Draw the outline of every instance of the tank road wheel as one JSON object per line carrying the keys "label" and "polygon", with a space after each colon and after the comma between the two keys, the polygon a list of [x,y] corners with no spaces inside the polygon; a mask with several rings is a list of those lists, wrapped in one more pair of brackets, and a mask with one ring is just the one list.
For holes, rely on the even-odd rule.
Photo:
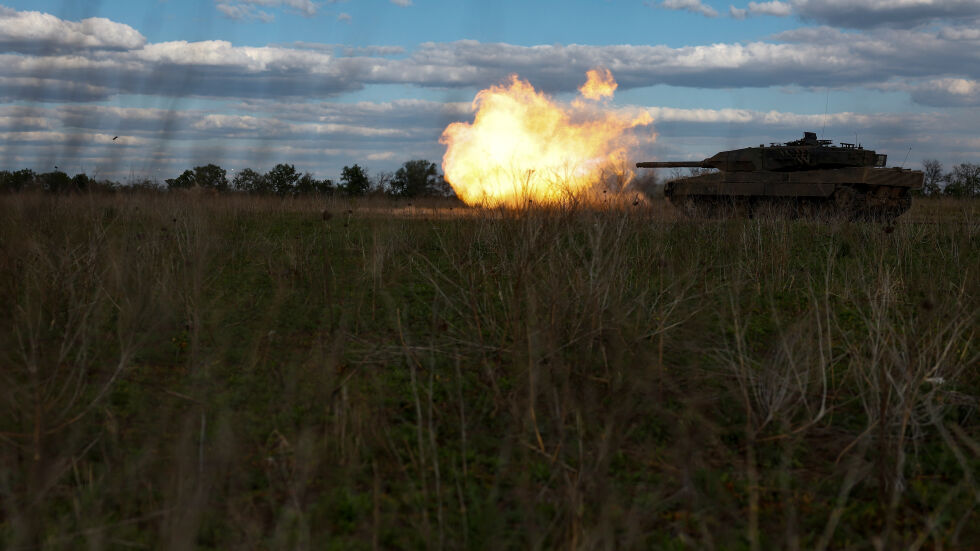
{"label": "tank road wheel", "polygon": [[676,196],[668,195],[667,198],[668,202],[684,216],[689,218],[693,216],[692,210],[693,206],[691,204],[690,198],[686,196]]}
{"label": "tank road wheel", "polygon": [[691,216],[697,218],[713,219],[718,217],[719,208],[715,199],[711,197],[701,196],[689,197],[689,203],[691,206]]}
{"label": "tank road wheel", "polygon": [[911,204],[911,197],[906,189],[888,186],[881,186],[874,189],[868,198],[868,205],[869,217],[877,221],[887,223],[892,221],[910,208]]}
{"label": "tank road wheel", "polygon": [[790,220],[795,219],[798,215],[796,206],[790,200],[779,197],[759,197],[754,202],[752,210],[753,218],[768,220]]}
{"label": "tank road wheel", "polygon": [[700,196],[685,195],[678,197],[671,197],[670,202],[684,214],[687,218],[713,218],[715,210],[712,199]]}
{"label": "tank road wheel", "polygon": [[690,218],[713,219],[724,219],[736,217],[751,217],[751,204],[747,199],[738,197],[699,195],[678,196],[668,197],[669,202],[686,216]]}
{"label": "tank road wheel", "polygon": [[718,208],[718,213],[720,217],[729,218],[751,218],[753,209],[752,204],[749,198],[740,196],[726,196],[717,198]]}
{"label": "tank road wheel", "polygon": [[834,192],[833,199],[834,206],[838,215],[849,220],[856,221],[863,219],[867,216],[866,204],[867,203],[865,194],[849,186],[838,186]]}
{"label": "tank road wheel", "polygon": [[833,205],[829,199],[823,198],[801,198],[797,205],[797,210],[801,218],[812,220],[826,220],[832,218],[834,210]]}

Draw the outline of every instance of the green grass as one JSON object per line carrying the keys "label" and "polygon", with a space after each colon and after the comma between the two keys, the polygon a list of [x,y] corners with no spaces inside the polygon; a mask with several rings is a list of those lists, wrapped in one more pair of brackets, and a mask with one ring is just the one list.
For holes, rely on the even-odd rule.
{"label": "green grass", "polygon": [[0,548],[351,549],[392,548],[864,548],[969,547],[979,545],[980,401],[980,205],[975,201],[921,200],[892,228],[863,223],[772,220],[685,221],[664,204],[583,209],[480,211],[442,203],[418,204],[153,195],[55,197],[24,194],[0,198]]}

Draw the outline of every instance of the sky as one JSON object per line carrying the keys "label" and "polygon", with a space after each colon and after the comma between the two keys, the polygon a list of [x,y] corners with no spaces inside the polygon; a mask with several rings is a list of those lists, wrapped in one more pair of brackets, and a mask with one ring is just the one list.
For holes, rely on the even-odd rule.
{"label": "sky", "polygon": [[440,162],[446,149],[438,140],[448,123],[472,120],[474,94],[515,74],[561,101],[571,101],[589,69],[607,67],[620,85],[608,108],[650,112],[657,140],[636,153],[638,160],[698,160],[722,150],[797,139],[807,130],[834,141],[855,142],[889,155],[889,165],[918,168],[924,159],[938,159],[949,169],[958,162],[980,162],[980,0],[776,0],[760,2],[697,0],[167,0],[0,0],[0,169],[61,170],[117,180],[171,178],[193,166],[215,162],[233,174],[246,166],[262,172],[281,162],[321,178],[337,179],[342,167],[358,163],[372,174],[394,170],[412,158]]}

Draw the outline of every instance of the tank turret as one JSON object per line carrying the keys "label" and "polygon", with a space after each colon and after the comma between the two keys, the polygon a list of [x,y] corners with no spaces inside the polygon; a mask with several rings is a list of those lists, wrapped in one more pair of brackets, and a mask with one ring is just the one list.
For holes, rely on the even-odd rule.
{"label": "tank turret", "polygon": [[842,143],[838,146],[833,146],[831,140],[818,140],[814,132],[805,132],[803,139],[780,144],[772,144],[720,152],[709,158],[699,161],[665,162],[643,162],[635,164],[639,168],[704,168],[735,172],[764,171],[792,171],[860,167],[885,167],[886,156],[854,144]]}
{"label": "tank turret", "polygon": [[757,206],[779,204],[794,211],[813,210],[845,212],[851,218],[892,218],[908,210],[911,202],[909,191],[922,187],[923,172],[897,168],[885,168],[887,156],[851,143],[833,144],[831,140],[821,140],[812,132],[805,132],[803,138],[798,140],[720,152],[701,161],[636,162],[637,168],[691,168],[714,169],[720,172],[672,180],[665,185],[665,196],[684,210],[717,210],[726,205],[751,213]]}

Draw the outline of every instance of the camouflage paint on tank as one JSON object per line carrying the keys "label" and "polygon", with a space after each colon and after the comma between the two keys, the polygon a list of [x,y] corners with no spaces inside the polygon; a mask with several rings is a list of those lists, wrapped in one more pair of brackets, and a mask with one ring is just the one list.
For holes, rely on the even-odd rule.
{"label": "camouflage paint on tank", "polygon": [[659,162],[639,162],[637,168],[702,168],[719,170],[717,172],[667,181],[664,190],[666,198],[689,214],[731,212],[752,214],[761,207],[779,205],[794,214],[813,212],[842,215],[854,219],[891,219],[907,211],[911,203],[910,190],[922,188],[923,172],[900,168],[885,168],[887,157],[857,145],[845,143],[835,146],[828,140],[818,140],[815,133],[806,132],[803,139],[786,143],[724,151],[701,161]]}

